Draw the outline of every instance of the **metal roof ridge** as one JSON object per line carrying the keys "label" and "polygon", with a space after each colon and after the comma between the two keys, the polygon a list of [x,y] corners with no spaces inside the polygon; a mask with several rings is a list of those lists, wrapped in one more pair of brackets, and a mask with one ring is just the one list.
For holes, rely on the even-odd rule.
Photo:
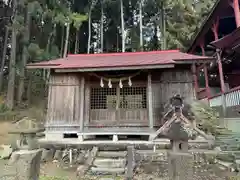
{"label": "metal roof ridge", "polygon": [[81,56],[114,56],[129,55],[137,55],[152,54],[158,54],[175,52],[179,52],[181,51],[177,49],[175,50],[167,50],[151,51],[147,51],[131,52],[120,52],[114,53],[116,52],[112,53],[104,53],[88,54],[68,54],[68,57]]}

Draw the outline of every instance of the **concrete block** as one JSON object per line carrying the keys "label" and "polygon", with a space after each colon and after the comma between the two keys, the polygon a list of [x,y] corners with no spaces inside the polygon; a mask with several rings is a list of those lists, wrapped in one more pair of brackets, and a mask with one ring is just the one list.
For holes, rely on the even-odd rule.
{"label": "concrete block", "polygon": [[52,149],[43,149],[42,154],[41,161],[44,162],[49,162],[53,160],[55,151]]}
{"label": "concrete block", "polygon": [[123,174],[125,172],[125,168],[107,168],[95,167],[91,167],[91,169],[90,169],[92,173],[97,174],[106,174],[104,175],[111,174],[115,174],[113,175],[119,174]]}
{"label": "concrete block", "polygon": [[119,152],[115,151],[101,151],[99,152],[98,153],[98,157],[111,158],[115,158],[122,157],[122,158],[127,156],[127,152],[125,151],[117,151]]}
{"label": "concrete block", "polygon": [[52,140],[58,140],[63,139],[63,133],[57,133],[49,132],[45,132],[45,139]]}
{"label": "concrete block", "polygon": [[16,176],[15,178],[19,180],[37,180],[39,179],[40,167],[40,163],[42,152],[42,150],[30,150],[32,151],[26,150],[22,150],[14,152],[12,157],[14,157],[14,159],[10,159],[11,163],[9,163],[16,172]]}
{"label": "concrete block", "polygon": [[126,165],[126,159],[102,159],[96,158],[93,163],[94,166],[105,168],[124,168]]}

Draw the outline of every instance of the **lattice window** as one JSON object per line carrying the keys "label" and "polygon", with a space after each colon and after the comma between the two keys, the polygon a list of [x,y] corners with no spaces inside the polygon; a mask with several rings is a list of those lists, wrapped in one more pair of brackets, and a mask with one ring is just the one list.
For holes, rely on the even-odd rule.
{"label": "lattice window", "polygon": [[90,98],[91,96],[91,101],[90,106],[91,104],[91,109],[115,109],[116,107],[117,89],[115,88],[92,88]]}
{"label": "lattice window", "polygon": [[120,90],[120,108],[127,109],[139,109],[146,108],[147,104],[146,99],[146,87],[125,87],[121,89]]}
{"label": "lattice window", "polygon": [[92,88],[91,91],[91,109],[115,109],[119,108],[124,109],[142,109],[147,107],[147,100],[146,96],[147,88],[145,87],[125,87],[121,88],[121,90],[118,86],[117,88]]}

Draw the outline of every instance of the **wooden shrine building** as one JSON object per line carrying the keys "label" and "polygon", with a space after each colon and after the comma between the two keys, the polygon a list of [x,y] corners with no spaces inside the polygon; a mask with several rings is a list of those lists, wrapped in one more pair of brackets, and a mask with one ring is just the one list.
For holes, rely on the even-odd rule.
{"label": "wooden shrine building", "polygon": [[91,54],[87,55],[83,54],[69,55],[66,58],[43,62],[28,64],[27,68],[35,68],[50,69],[48,105],[45,128],[46,139],[61,139],[70,136],[78,137],[81,141],[85,137],[92,135],[96,136],[101,135],[113,135],[113,139],[117,140],[119,135],[132,136],[130,135],[148,136],[162,125],[161,118],[164,106],[174,94],[179,94],[186,99],[191,100],[195,98],[194,82],[196,76],[195,71],[194,64],[201,64],[210,63],[215,58],[194,55],[183,53],[177,50],[168,50],[164,51],[140,52],[102,54]]}
{"label": "wooden shrine building", "polygon": [[[209,15],[203,23],[199,31],[196,35],[191,46],[190,47],[187,52],[198,55],[214,56],[217,60],[217,62],[202,66],[201,65],[196,68],[198,76],[197,79],[198,84],[196,86],[198,99],[205,99],[209,101],[210,106],[219,110],[221,116],[230,120],[227,122],[234,122],[231,120],[235,119],[240,120],[240,70],[240,53],[239,49],[240,43],[239,39],[240,35],[240,13],[239,0],[217,0]],[[231,126],[235,126],[235,121]],[[235,127],[234,130],[239,131]]]}

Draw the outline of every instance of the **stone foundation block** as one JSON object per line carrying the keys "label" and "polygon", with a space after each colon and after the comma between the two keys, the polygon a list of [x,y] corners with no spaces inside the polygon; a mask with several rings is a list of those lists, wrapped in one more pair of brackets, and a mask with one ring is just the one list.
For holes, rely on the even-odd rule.
{"label": "stone foundation block", "polygon": [[13,153],[9,164],[15,172],[16,176],[15,178],[19,180],[37,180],[39,179],[40,167],[40,163],[42,152],[42,150],[21,150]]}
{"label": "stone foundation block", "polygon": [[55,153],[53,149],[43,149],[42,154],[41,161],[44,162],[48,162],[52,161],[54,157],[54,153]]}
{"label": "stone foundation block", "polygon": [[61,133],[55,133],[49,132],[45,132],[45,139],[54,140],[58,140],[63,139],[63,134]]}
{"label": "stone foundation block", "polygon": [[191,153],[173,152],[169,152],[168,155],[169,165],[168,169],[169,179],[174,180],[192,180],[193,178],[193,155],[189,154]]}

